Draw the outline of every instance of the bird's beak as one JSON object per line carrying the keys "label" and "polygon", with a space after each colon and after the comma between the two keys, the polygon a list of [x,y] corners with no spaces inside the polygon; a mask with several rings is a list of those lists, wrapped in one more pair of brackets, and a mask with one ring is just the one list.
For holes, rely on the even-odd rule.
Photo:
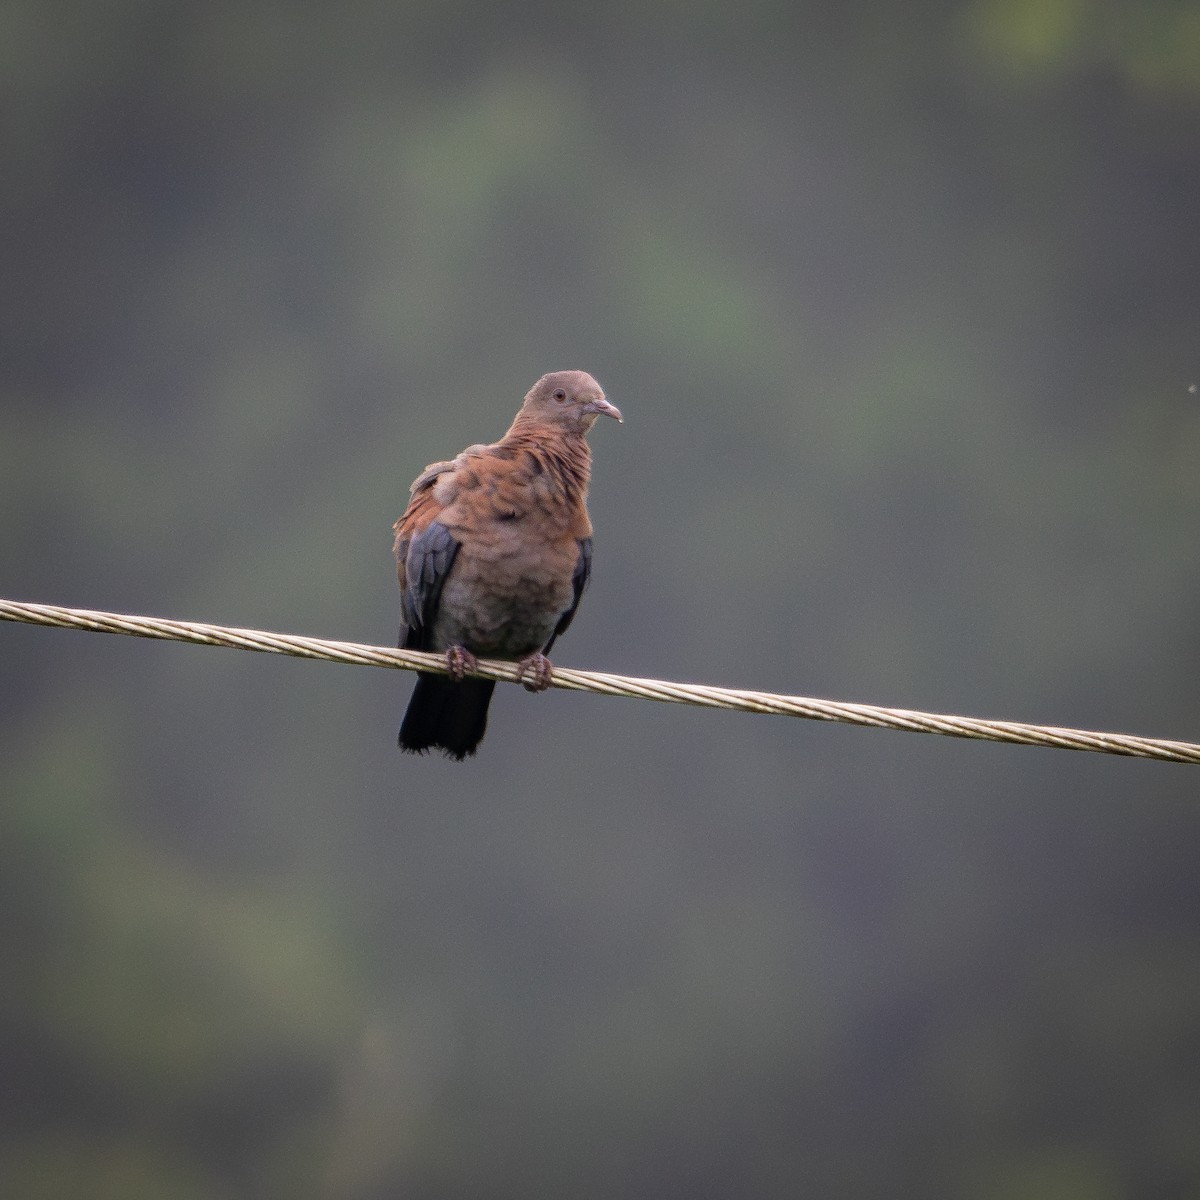
{"label": "bird's beak", "polygon": [[615,418],[619,423],[623,423],[622,415],[619,409],[603,398],[599,398],[588,403],[587,410],[595,413],[599,415],[606,415]]}

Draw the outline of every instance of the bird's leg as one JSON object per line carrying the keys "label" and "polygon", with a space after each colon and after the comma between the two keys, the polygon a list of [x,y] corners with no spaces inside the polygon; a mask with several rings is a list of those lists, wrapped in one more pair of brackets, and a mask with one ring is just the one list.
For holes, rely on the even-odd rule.
{"label": "bird's leg", "polygon": [[[546,690],[550,686],[553,676],[552,662],[543,654],[539,651],[519,660],[517,667],[517,678],[527,690],[535,693]],[[525,678],[526,674],[531,675],[529,679]]]}
{"label": "bird's leg", "polygon": [[478,659],[461,645],[455,644],[448,648],[445,653],[445,657],[450,677],[454,682],[462,682],[467,672],[477,670],[478,666]]}

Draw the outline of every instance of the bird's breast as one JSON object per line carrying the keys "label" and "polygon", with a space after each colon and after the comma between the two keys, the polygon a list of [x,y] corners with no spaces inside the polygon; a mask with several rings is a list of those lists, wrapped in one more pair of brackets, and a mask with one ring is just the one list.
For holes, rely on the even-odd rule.
{"label": "bird's breast", "polygon": [[572,578],[578,553],[574,540],[557,539],[545,543],[527,536],[519,538],[494,537],[463,542],[444,586],[433,636],[440,650],[457,643],[484,657],[519,658],[542,648],[553,633],[558,621],[574,600]]}

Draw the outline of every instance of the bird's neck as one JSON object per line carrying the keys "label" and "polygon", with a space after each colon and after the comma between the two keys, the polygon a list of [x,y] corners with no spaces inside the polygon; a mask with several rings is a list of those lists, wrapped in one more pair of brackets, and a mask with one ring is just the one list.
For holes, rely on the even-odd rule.
{"label": "bird's neck", "polygon": [[548,473],[569,499],[585,500],[590,476],[591,453],[584,434],[564,430],[561,426],[523,420],[519,416],[499,444],[513,450],[524,450],[543,462]]}

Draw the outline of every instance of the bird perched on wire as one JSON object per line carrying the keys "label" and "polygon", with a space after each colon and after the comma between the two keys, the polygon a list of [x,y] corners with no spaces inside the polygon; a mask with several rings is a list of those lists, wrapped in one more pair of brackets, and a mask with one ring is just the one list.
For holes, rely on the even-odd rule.
{"label": "bird perched on wire", "polygon": [[466,677],[479,656],[518,662],[521,680],[530,691],[543,691],[552,681],[552,666],[546,655],[573,619],[591,570],[592,528],[586,506],[591,461],[586,435],[600,414],[623,420],[592,375],[575,370],[545,374],[529,391],[510,428],[497,443],[470,446],[453,460],[428,465],[411,486],[408,506],[394,526],[402,621],[399,644],[404,648],[445,653],[450,676],[420,673],[399,733],[400,749],[416,754],[435,748],[456,761],[474,753],[484,735],[494,680]]}

